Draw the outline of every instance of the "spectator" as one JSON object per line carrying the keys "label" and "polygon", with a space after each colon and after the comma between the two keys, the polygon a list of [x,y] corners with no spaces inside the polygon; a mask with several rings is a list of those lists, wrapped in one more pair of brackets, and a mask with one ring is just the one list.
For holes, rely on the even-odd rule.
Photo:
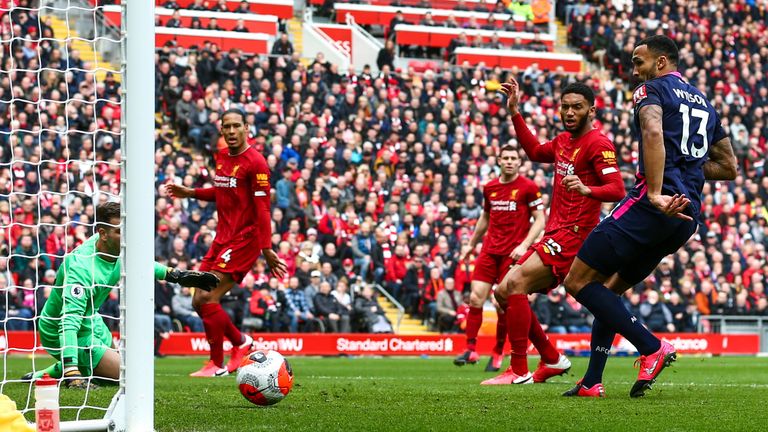
{"label": "spectator", "polygon": [[445,289],[439,292],[437,296],[437,300],[438,328],[441,333],[455,333],[458,331],[457,318],[457,314],[462,303],[462,296],[455,288],[455,281],[452,277],[445,279]]}
{"label": "spectator", "polygon": [[202,320],[192,306],[192,296],[190,288],[182,286],[178,292],[172,298],[172,308],[173,316],[180,321],[184,327],[188,327],[191,332],[204,332]]}
{"label": "spectator", "polygon": [[304,293],[307,301],[311,306],[311,310],[315,311],[313,306],[314,304],[314,297],[318,294],[321,283],[322,273],[317,270],[313,270],[310,275],[310,283],[304,287]]}
{"label": "spectator", "polygon": [[318,318],[326,324],[326,329],[333,333],[347,333],[351,332],[350,321],[350,316],[347,309],[339,303],[335,296],[331,295],[331,285],[327,282],[321,282],[318,293],[314,297],[314,303]]}
{"label": "spectator", "polygon": [[184,25],[183,24],[181,20],[181,15],[179,11],[180,10],[175,10],[172,15],[168,20],[165,25],[166,27],[171,28],[180,28]]}
{"label": "spectator", "polygon": [[365,281],[372,265],[371,256],[375,243],[375,239],[371,232],[371,227],[369,223],[365,222],[360,225],[360,232],[351,239],[351,250],[354,257],[354,264],[360,269],[359,276]]}
{"label": "spectator", "polygon": [[292,43],[289,41],[287,33],[281,33],[279,40],[274,43],[272,47],[271,54],[277,56],[289,56],[289,57],[293,54],[294,50]]}
{"label": "spectator", "polygon": [[172,298],[174,294],[174,285],[161,280],[155,280],[155,293],[154,297],[155,303],[155,311],[154,316],[155,328],[162,334],[170,333],[172,329],[172,321],[171,317],[172,311]]}
{"label": "spectator", "polygon": [[696,330],[693,324],[692,318],[689,309],[693,307],[685,302],[687,301],[676,292],[672,292],[670,295],[670,299],[667,306],[671,313],[673,318],[673,324],[677,332],[693,332]]}
{"label": "spectator", "polygon": [[377,67],[381,70],[385,64],[391,69],[394,69],[395,48],[394,41],[390,40],[387,40],[384,47],[379,51],[377,59]]}
{"label": "spectator", "polygon": [[646,300],[640,304],[640,313],[648,329],[654,332],[675,332],[674,318],[670,310],[664,303],[660,302],[659,293],[654,290],[649,290],[646,295]]}
{"label": "spectator", "polygon": [[429,282],[429,274],[425,268],[423,258],[418,256],[413,259],[412,265],[408,270],[403,281],[402,303],[406,310],[412,315],[416,315],[419,310],[421,293],[425,292]]}
{"label": "spectator", "polygon": [[[311,310],[310,305],[307,300],[305,295],[299,284],[299,279],[292,276],[289,280],[289,288],[286,292],[287,311],[290,315],[290,332],[294,333],[298,332],[300,322],[305,325],[305,330],[309,330],[311,326],[315,317]],[[310,326],[306,326],[309,322]]]}
{"label": "spectator", "polygon": [[375,333],[392,333],[392,327],[383,310],[374,297],[374,292],[371,286],[365,284],[360,294],[355,300],[354,305],[354,313],[359,318],[362,323],[362,328],[364,332]]}
{"label": "spectator", "polygon": [[170,257],[172,246],[172,239],[169,234],[169,227],[165,224],[161,224],[158,229],[158,235],[155,239],[155,255],[156,259],[166,260]]}

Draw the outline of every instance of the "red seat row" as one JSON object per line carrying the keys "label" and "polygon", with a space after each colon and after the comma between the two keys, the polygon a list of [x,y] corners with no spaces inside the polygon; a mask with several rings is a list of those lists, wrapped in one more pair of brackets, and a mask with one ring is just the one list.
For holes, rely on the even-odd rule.
{"label": "red seat row", "polygon": [[548,53],[549,52],[535,52],[520,50],[501,50],[463,47],[455,49],[456,63],[461,64],[467,62],[472,65],[476,65],[482,63],[489,67],[499,66],[505,69],[509,69],[516,67],[520,69],[524,69],[535,63],[540,70],[548,69],[551,70],[556,70],[560,67],[567,73],[580,73],[584,64],[583,56],[576,54]]}
{"label": "red seat row", "polygon": [[554,45],[554,37],[547,34],[538,34],[500,31],[496,32],[488,30],[476,30],[449,28],[434,27],[415,25],[398,25],[395,30],[396,32],[396,41],[398,45],[409,45],[442,48],[448,47],[452,40],[456,39],[461,33],[465,33],[470,41],[474,41],[477,35],[480,35],[485,43],[490,41],[494,33],[499,36],[499,41],[504,45],[510,46],[517,43],[518,39],[523,44],[528,44],[538,39],[542,43],[551,51]]}
{"label": "red seat row", "polygon": [[[278,28],[277,17],[272,15],[244,14],[202,11],[184,10],[180,10],[180,19],[184,28],[191,28],[191,23],[193,18],[198,18],[204,28],[207,26],[211,19],[215,18],[219,26],[226,30],[230,30],[235,27],[239,19],[243,19],[246,28],[252,33],[262,33],[275,36]],[[106,18],[115,25],[119,26],[121,22],[120,6],[104,6],[103,11]],[[170,9],[159,7],[155,9],[155,15],[160,17],[160,26],[165,26],[166,22],[171,18],[175,11]]]}

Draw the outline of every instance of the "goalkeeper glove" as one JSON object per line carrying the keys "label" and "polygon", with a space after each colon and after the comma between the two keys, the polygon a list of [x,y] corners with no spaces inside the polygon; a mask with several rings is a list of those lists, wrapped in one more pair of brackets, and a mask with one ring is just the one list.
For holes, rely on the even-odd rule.
{"label": "goalkeeper glove", "polygon": [[64,385],[68,388],[86,389],[90,389],[92,390],[98,387],[94,384],[89,382],[89,380],[83,377],[80,372],[77,366],[70,366],[65,368],[63,373],[62,380],[64,381]]}
{"label": "goalkeeper glove", "polygon": [[215,274],[209,272],[191,271],[183,271],[173,268],[169,268],[166,274],[165,280],[169,282],[176,283],[182,286],[199,288],[209,292],[219,284],[220,280]]}

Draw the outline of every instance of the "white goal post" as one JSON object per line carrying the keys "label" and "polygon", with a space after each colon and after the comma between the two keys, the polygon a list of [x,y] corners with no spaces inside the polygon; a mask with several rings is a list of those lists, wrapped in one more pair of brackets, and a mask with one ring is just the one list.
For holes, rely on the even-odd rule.
{"label": "white goal post", "polygon": [[154,327],[154,296],[153,254],[146,251],[154,249],[154,117],[155,81],[154,48],[155,44],[154,14],[155,0],[122,1],[123,25],[125,88],[125,110],[124,123],[126,142],[123,158],[125,176],[121,179],[123,195],[123,264],[124,307],[121,311],[124,316],[122,338],[123,369],[121,375],[121,386],[125,391],[125,412],[116,414],[125,416],[126,431],[152,431],[154,427],[154,359],[153,351]]}
{"label": "white goal post", "polygon": [[[59,262],[71,249],[66,229],[79,225],[91,236],[93,220],[73,222],[68,205],[82,198],[95,205],[104,198],[121,201],[121,281],[118,287],[121,368],[117,389],[82,390],[83,400],[60,408],[74,411],[76,420],[61,422],[61,431],[154,431],[154,274],[153,270],[155,173],[154,166],[155,37],[154,18],[155,0],[121,0],[121,29],[105,29],[101,0],[31,0],[20,5],[19,0],[0,0],[1,47],[0,86],[8,84],[13,91],[0,101],[0,114],[11,132],[0,131],[0,261],[9,267],[0,270],[0,355],[3,361],[0,393],[11,395],[28,422],[34,420],[34,384],[21,378],[19,370],[38,372],[55,360],[41,349],[36,324],[44,292],[49,292],[53,283],[32,276],[33,286],[25,285],[8,263],[17,258],[35,260],[34,269],[39,272],[41,259]],[[111,102],[120,110],[120,130],[95,127],[101,119],[95,108]],[[119,160],[98,159],[96,148],[104,134],[119,141]],[[118,99],[112,101],[97,92],[105,73],[115,73],[121,89]],[[35,255],[25,255],[13,249],[12,231],[37,241]],[[84,128],[70,128],[70,107],[91,109]],[[49,252],[44,243],[55,229],[65,232],[64,246],[55,253]],[[65,179],[61,189],[44,188],[41,173],[52,170]],[[69,154],[72,134],[78,136],[78,147],[88,139],[92,150],[84,160],[82,154]],[[51,202],[61,203],[63,213],[55,222],[43,221],[42,215],[51,209]],[[61,52],[63,62],[49,67],[42,59],[44,50]],[[81,84],[91,93],[84,97],[68,81],[74,73],[85,78]],[[33,205],[29,219],[16,219],[13,211],[23,203]],[[77,191],[69,178],[92,179],[92,189]],[[50,137],[64,150],[54,158],[42,142]],[[119,175],[119,185],[113,176],[114,189],[102,190],[105,171]],[[28,60],[21,64],[13,56],[22,53]],[[86,52],[86,58],[78,59],[74,51]],[[90,396],[102,391],[98,404]],[[40,89],[52,82],[60,84],[54,88]],[[20,150],[30,136],[32,144]],[[71,174],[72,164],[82,171]],[[32,90],[23,80],[34,82]],[[96,412],[80,416],[89,409]],[[69,156],[59,161],[61,153]],[[56,264],[46,270],[56,270]]]}

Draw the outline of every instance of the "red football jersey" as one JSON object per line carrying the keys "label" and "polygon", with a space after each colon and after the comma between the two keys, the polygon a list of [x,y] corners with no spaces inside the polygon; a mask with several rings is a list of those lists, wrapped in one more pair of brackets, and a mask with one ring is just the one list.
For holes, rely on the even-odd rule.
{"label": "red football jersey", "polygon": [[501,183],[499,179],[492,180],[486,184],[483,190],[484,202],[484,210],[490,214],[488,231],[483,239],[482,251],[487,253],[501,255],[508,255],[527,237],[531,224],[531,214],[533,209],[543,210],[541,194],[534,182],[519,175],[515,180],[509,183]]}
{"label": "red football jersey", "polygon": [[216,202],[218,221],[214,243],[225,244],[248,235],[255,234],[260,250],[271,247],[270,179],[270,171],[264,157],[255,148],[249,147],[243,153],[233,156],[229,155],[227,147],[217,154],[215,175],[213,179],[214,187],[205,189],[195,189],[196,198]]}
{"label": "red football jersey", "polygon": [[[555,164],[555,171],[549,217],[545,231],[551,232],[560,228],[573,227],[576,231],[584,229],[590,230],[598,224],[602,200],[595,196],[591,197],[584,196],[575,191],[568,192],[562,184],[563,178],[568,175],[577,175],[583,184],[595,190],[599,187],[617,187],[620,194],[623,188],[616,160],[615,148],[611,141],[596,128],[577,139],[572,141],[570,133],[566,132],[560,134],[552,140],[541,145],[537,142],[532,146],[528,136],[519,136],[523,145],[531,160],[535,161]],[[523,121],[515,117],[514,121]]]}

